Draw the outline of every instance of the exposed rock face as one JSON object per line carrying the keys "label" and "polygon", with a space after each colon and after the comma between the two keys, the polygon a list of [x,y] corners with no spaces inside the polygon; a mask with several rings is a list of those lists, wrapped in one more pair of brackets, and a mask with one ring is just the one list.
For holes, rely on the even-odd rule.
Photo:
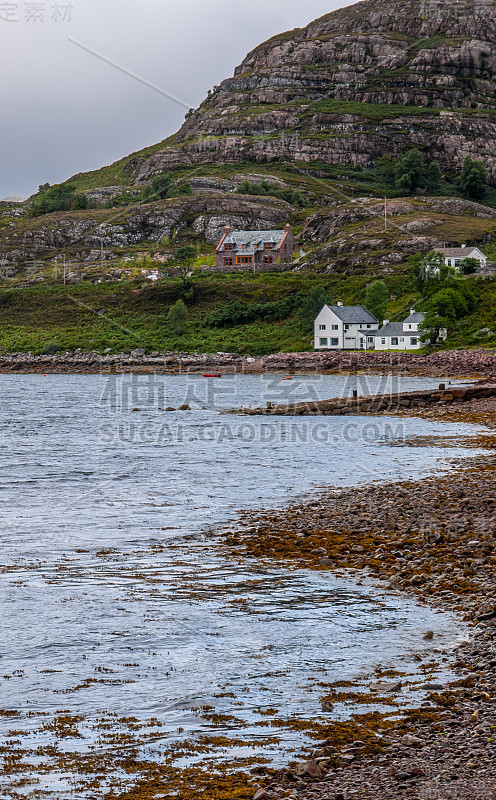
{"label": "exposed rock face", "polygon": [[190,118],[177,135],[173,146],[155,153],[140,164],[136,182],[143,182],[158,172],[186,164],[221,163],[282,158],[304,163],[318,159],[332,163],[371,166],[382,153],[399,153],[415,145],[424,149],[429,157],[438,159],[445,169],[459,168],[466,155],[483,159],[496,182],[496,154],[493,144],[496,132],[496,0],[468,0],[462,3],[445,0],[402,0],[400,6],[390,0],[367,0],[320,18],[306,27],[275,37],[252,51],[229,79],[224,81]]}
{"label": "exposed rock face", "polygon": [[160,242],[166,237],[189,226],[196,232],[204,234],[207,240],[212,243],[218,242],[225,225],[256,230],[285,226],[293,209],[288,203],[271,198],[232,196],[203,195],[196,197],[182,198],[118,210],[52,214],[49,218],[39,217],[22,226],[10,227],[0,234],[0,265],[16,264],[32,260],[57,250],[71,248],[82,248],[84,252],[78,252],[79,260],[86,260],[91,257],[91,251],[95,250],[98,259],[102,241],[104,248],[119,248],[147,241]]}
{"label": "exposed rock face", "polygon": [[332,272],[345,260],[347,265],[357,268],[364,264],[372,264],[384,267],[404,262],[407,255],[431,250],[441,246],[450,236],[450,226],[456,221],[457,226],[471,238],[477,225],[479,237],[489,241],[496,237],[496,210],[476,203],[456,198],[416,198],[412,200],[392,200],[388,202],[388,233],[384,232],[384,205],[375,200],[363,201],[334,207],[313,214],[307,218],[302,235],[307,241],[323,245],[312,253],[312,260],[316,262],[328,261],[328,271]]}

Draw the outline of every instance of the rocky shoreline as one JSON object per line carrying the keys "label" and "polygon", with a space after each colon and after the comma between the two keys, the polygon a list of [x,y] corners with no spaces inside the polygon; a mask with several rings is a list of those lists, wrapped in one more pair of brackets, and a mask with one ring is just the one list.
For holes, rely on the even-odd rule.
{"label": "rocky shoreline", "polygon": [[[440,609],[455,611],[469,628],[470,634],[452,653],[454,678],[438,681],[444,658],[420,665],[426,681],[418,698],[417,709],[404,710],[402,679],[390,672],[393,682],[383,684],[381,693],[389,696],[397,714],[370,712],[375,686],[365,695],[363,683],[336,684],[323,700],[323,710],[332,710],[334,702],[345,699],[353,724],[347,737],[342,735],[342,723],[331,721],[308,761],[297,764],[255,785],[255,800],[355,800],[365,797],[375,800],[398,800],[405,797],[426,800],[492,800],[496,797],[496,459],[496,397],[473,401],[467,414],[452,406],[415,410],[417,414],[486,424],[489,433],[472,442],[489,451],[487,455],[458,464],[455,472],[421,481],[324,492],[318,498],[282,511],[243,514],[238,528],[225,536],[228,547],[241,554],[282,561],[286,566],[349,572],[378,581],[385,591],[407,593]],[[433,638],[432,632],[419,632],[419,637]],[[408,409],[398,410],[398,415],[413,413]]]}
{"label": "rocky shoreline", "polygon": [[330,352],[280,353],[257,357],[228,353],[206,354],[195,354],[168,352],[146,354],[145,350],[138,348],[130,353],[92,352],[86,353],[79,350],[51,355],[37,355],[22,353],[0,354],[0,373],[117,374],[124,372],[136,372],[164,374],[171,373],[198,373],[214,371],[225,374],[302,373],[377,372],[391,374],[409,373],[416,375],[439,377],[482,377],[496,375],[496,350],[471,350],[437,351],[429,353],[374,352]]}

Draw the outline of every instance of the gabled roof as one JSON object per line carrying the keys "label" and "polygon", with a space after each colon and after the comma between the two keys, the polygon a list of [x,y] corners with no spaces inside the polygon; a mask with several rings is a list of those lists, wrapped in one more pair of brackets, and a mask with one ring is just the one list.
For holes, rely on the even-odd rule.
{"label": "gabled roof", "polygon": [[421,323],[423,322],[425,318],[425,314],[421,312],[413,312],[404,320],[404,324]]}
{"label": "gabled roof", "polygon": [[360,306],[327,306],[344,324],[378,324],[378,320],[362,305]]}
{"label": "gabled roof", "polygon": [[265,243],[273,243],[277,249],[288,232],[285,230],[269,230],[267,231],[230,231],[225,238],[220,249],[222,250],[226,244],[232,244],[236,248],[241,249],[242,244],[246,246],[243,252],[249,251],[251,253],[257,250],[262,250]]}
{"label": "gabled roof", "polygon": [[460,258],[462,259],[470,257],[470,254],[477,250],[481,252],[477,246],[471,247],[466,246],[466,247],[451,248],[443,247],[438,248],[438,251],[442,253],[445,257],[452,258]]}
{"label": "gabled roof", "polygon": [[377,329],[362,329],[358,331],[360,332],[359,333],[365,336],[374,337],[379,334]]}
{"label": "gabled roof", "polygon": [[382,337],[393,337],[400,336],[404,335],[403,323],[387,323],[378,331],[376,335]]}

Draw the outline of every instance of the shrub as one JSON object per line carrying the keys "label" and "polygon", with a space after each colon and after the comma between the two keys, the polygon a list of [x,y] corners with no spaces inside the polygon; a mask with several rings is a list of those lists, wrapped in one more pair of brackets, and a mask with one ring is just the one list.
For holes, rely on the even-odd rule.
{"label": "shrub", "polygon": [[170,309],[167,315],[167,321],[175,334],[179,336],[185,334],[187,330],[188,320],[188,311],[182,299],[179,299]]}
{"label": "shrub", "polygon": [[294,190],[290,188],[282,188],[271,182],[264,180],[260,183],[251,182],[248,180],[243,180],[236,192],[243,195],[266,196],[272,196],[283,200],[293,205],[303,207],[305,203],[302,193],[298,190]]}
{"label": "shrub", "polygon": [[72,184],[64,184],[51,187],[47,184],[44,184],[39,187],[39,192],[32,202],[30,212],[30,216],[34,217],[59,211],[79,210],[88,208],[89,204],[88,199],[85,194],[77,194],[76,187]]}
{"label": "shrub", "polygon": [[55,341],[50,341],[52,342],[45,343],[42,347],[41,351],[41,355],[53,355],[61,351],[62,347],[59,343]]}

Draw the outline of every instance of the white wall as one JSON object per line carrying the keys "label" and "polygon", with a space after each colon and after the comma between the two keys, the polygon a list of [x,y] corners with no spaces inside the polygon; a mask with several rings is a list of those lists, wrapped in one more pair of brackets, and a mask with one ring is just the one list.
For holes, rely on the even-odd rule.
{"label": "white wall", "polygon": [[[395,337],[380,337],[382,336],[375,337],[375,349],[379,351],[394,350],[402,351],[409,350],[418,350],[425,346],[425,343],[421,342],[420,337],[420,333],[416,335],[413,331],[411,336],[410,333],[403,336]],[[416,337],[417,341],[417,344],[412,344],[411,339]],[[392,344],[392,339],[397,339],[398,343],[396,344]],[[384,339],[386,343],[382,343]]]}
{"label": "white wall", "polygon": [[[343,335],[344,331],[342,322],[331,310],[328,306],[325,306],[315,320],[314,337],[314,350],[326,350],[330,349],[334,350],[343,349]],[[338,340],[335,344],[331,344],[331,340]]]}
{"label": "white wall", "polygon": [[[322,310],[317,317],[315,321],[314,332],[314,350],[354,350],[361,349],[361,341],[365,338],[358,332],[362,329],[366,329],[367,323],[345,325],[327,305]],[[371,330],[375,327],[371,325]]]}

